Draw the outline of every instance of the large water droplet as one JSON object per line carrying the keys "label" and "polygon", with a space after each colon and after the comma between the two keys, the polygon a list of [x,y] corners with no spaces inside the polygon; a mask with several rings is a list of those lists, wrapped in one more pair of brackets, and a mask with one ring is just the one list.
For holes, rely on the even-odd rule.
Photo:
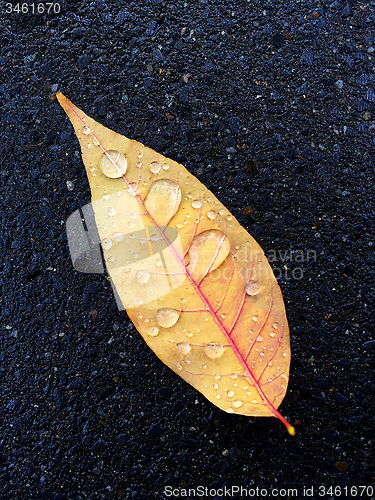
{"label": "large water droplet", "polygon": [[254,282],[248,282],[246,286],[246,293],[251,296],[255,296],[256,295],[260,292],[260,285]]}
{"label": "large water droplet", "polygon": [[158,335],[159,331],[159,329],[155,326],[151,327],[147,329],[147,334],[150,336],[154,337]]}
{"label": "large water droplet", "polygon": [[181,192],[179,186],[174,181],[167,179],[159,179],[153,183],[146,197],[145,204],[146,209],[154,220],[158,226],[166,226],[177,211],[181,202]]}
{"label": "large water droplet", "polygon": [[125,174],[127,169],[127,161],[124,155],[118,151],[114,150],[110,150],[103,154],[100,164],[101,171],[108,177],[113,178],[118,178]]}
{"label": "large water droplet", "polygon": [[207,217],[212,220],[216,218],[216,212],[215,212],[211,210],[207,213]]}
{"label": "large water droplet", "polygon": [[83,134],[87,135],[90,134],[90,128],[88,126],[84,126],[82,130]]}
{"label": "large water droplet", "polygon": [[156,318],[157,323],[164,328],[169,328],[176,324],[179,318],[180,314],[180,312],[174,309],[168,308],[165,308],[158,310]]}
{"label": "large water droplet", "polygon": [[150,273],[148,271],[142,270],[138,270],[140,271],[137,271],[135,279],[140,284],[144,284],[148,281],[150,277]]}
{"label": "large water droplet", "polygon": [[161,169],[161,165],[159,161],[152,161],[150,165],[150,171],[155,174],[159,173]]}
{"label": "large water droplet", "polygon": [[112,247],[112,240],[110,238],[106,238],[101,241],[101,242],[103,249],[108,250]]}
{"label": "large water droplet", "polygon": [[221,231],[213,229],[214,230],[207,230],[196,236],[194,238],[188,252],[190,260],[187,270],[195,281],[200,282],[207,274],[220,266],[228,255],[230,250],[230,242],[226,235]]}
{"label": "large water droplet", "polygon": [[200,201],[197,200],[192,202],[192,207],[196,209],[199,209],[201,206],[202,205]]}
{"label": "large water droplet", "polygon": [[180,342],[175,345],[175,350],[179,353],[183,355],[187,354],[190,350],[190,344],[185,342]]}
{"label": "large water droplet", "polygon": [[214,359],[218,358],[223,354],[224,350],[224,349],[223,345],[216,343],[212,343],[205,346],[204,351],[207,356],[212,359]]}

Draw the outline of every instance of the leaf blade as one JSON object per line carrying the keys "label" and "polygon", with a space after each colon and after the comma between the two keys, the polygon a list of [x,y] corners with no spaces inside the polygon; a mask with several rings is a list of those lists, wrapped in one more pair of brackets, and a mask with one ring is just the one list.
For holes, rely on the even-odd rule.
{"label": "leaf blade", "polygon": [[[72,104],[66,97],[59,93],[57,97],[72,122],[83,153],[83,158],[90,184],[97,223],[103,246],[108,270],[130,318],[146,342],[162,361],[217,406],[228,412],[256,416],[277,416],[286,426],[290,434],[294,435],[294,428],[276,411],[287,390],[290,360],[289,331],[281,292],[264,253],[257,243],[205,186],[182,166],[137,142],[126,138],[100,125]],[[131,257],[114,249],[118,243],[111,232],[115,224],[120,227],[134,256],[142,248],[141,237],[129,243],[129,228],[123,227],[131,223],[136,231],[142,231],[146,227],[153,228],[146,238],[149,254],[152,238],[159,237],[167,246],[159,255],[167,254],[168,269],[156,261],[146,266],[132,262],[132,270],[125,273],[125,266],[119,266],[117,262]],[[166,328],[157,320],[164,315],[164,322],[168,320],[167,309],[175,311],[176,322]],[[111,209],[118,218],[108,231],[103,224]],[[103,174],[97,166],[104,162],[108,164],[115,178]],[[158,281],[169,291],[153,298]],[[168,241],[167,229],[178,231],[178,241]],[[130,300],[125,289],[121,284],[124,279],[130,287],[134,300]],[[111,266],[110,257],[118,261]],[[129,274],[127,282],[123,274]],[[203,330],[194,325],[203,325]]]}

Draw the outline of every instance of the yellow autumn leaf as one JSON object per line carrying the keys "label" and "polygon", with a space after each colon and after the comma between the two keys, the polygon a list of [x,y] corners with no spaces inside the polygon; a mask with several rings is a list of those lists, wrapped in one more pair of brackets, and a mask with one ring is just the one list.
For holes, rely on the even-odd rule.
{"label": "yellow autumn leaf", "polygon": [[277,416],[293,436],[294,429],[277,410],[285,395],[288,383],[290,359],[289,331],[281,291],[262,249],[214,195],[180,164],[99,124],[75,106],[62,93],[57,93],[58,100],[72,122],[81,146],[83,159],[90,184],[93,208],[109,276],[122,306],[147,344],[163,362],[219,408],[229,413],[251,416]]}

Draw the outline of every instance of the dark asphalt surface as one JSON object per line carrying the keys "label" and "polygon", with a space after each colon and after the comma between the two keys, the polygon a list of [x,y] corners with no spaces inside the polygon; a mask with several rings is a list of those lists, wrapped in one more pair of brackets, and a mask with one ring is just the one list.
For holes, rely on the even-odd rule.
{"label": "dark asphalt surface", "polygon": [[[375,142],[375,1],[212,1],[63,2],[53,5],[57,13],[29,13],[5,13],[9,6],[3,1],[0,16],[1,221],[0,378],[0,499],[168,499],[166,486],[177,488],[209,487],[212,491],[184,497],[219,499],[222,486],[273,489],[297,488],[298,498],[305,498],[303,488],[314,488],[314,498],[343,498],[352,486],[368,486],[361,498],[375,497],[374,433],[375,425],[375,322],[374,318],[375,238],[374,158]],[[228,208],[261,245],[273,266],[284,296],[291,333],[292,360],[289,390],[279,410],[296,426],[297,434],[293,439],[277,419],[232,416],[217,409],[160,362],[143,341],[123,311],[118,312],[110,284],[104,275],[82,275],[72,268],[64,225],[70,214],[91,201],[88,184],[74,131],[54,95],[57,89],[102,124],[144,144],[187,166]],[[328,488],[337,485],[336,497]]]}

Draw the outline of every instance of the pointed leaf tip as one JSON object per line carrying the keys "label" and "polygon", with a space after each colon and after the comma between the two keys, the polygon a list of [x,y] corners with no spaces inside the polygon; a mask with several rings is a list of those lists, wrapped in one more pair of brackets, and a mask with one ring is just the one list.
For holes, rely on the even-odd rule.
{"label": "pointed leaf tip", "polygon": [[291,436],[295,436],[296,435],[296,431],[294,427],[290,425],[287,428],[288,432]]}

